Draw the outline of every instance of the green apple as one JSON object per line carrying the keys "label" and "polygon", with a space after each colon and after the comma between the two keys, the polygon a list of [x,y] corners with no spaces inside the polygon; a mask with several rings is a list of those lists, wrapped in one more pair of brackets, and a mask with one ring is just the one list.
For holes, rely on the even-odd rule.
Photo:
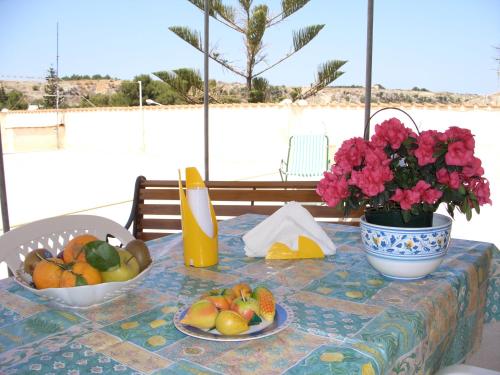
{"label": "green apple", "polygon": [[116,266],[111,268],[106,271],[102,271],[101,274],[103,282],[109,282],[126,281],[131,279],[138,275],[140,268],[138,263],[136,259],[127,251],[122,249],[118,249],[118,254],[120,258],[120,263]]}

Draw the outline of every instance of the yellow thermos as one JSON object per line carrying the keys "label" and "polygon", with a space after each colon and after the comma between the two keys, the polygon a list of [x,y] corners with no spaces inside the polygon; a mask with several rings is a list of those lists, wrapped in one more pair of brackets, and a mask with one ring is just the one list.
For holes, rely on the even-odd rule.
{"label": "yellow thermos", "polygon": [[182,224],[182,228],[184,247],[184,262],[186,266],[202,267],[206,267],[214,265],[218,263],[218,231],[215,213],[203,180],[195,167],[190,167],[185,170],[186,176],[186,195],[183,189],[180,170],[179,173],[179,193],[181,205]]}

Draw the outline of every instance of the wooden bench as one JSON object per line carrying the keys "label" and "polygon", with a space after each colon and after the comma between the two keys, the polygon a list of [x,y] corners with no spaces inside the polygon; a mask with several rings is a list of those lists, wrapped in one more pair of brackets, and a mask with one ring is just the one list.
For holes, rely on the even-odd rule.
{"label": "wooden bench", "polygon": [[[359,217],[363,214],[359,211],[351,212],[349,218],[344,218],[344,211],[326,206],[316,192],[317,181],[289,181],[285,182],[267,181],[210,181],[205,183],[209,190],[209,194],[218,221],[249,213],[270,215],[283,206],[285,202],[296,201],[303,205],[318,221],[335,222],[350,225],[359,225]],[[180,200],[179,202],[178,180],[148,180],[140,175],[136,180],[132,210],[125,228],[129,228],[133,224],[132,232],[135,237],[146,241],[181,231]]]}

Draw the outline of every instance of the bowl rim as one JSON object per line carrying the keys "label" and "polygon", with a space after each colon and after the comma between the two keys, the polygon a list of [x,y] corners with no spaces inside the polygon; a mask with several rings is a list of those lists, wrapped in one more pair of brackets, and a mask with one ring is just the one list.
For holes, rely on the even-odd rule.
{"label": "bowl rim", "polygon": [[387,226],[376,224],[368,223],[365,218],[365,214],[360,217],[360,226],[371,227],[382,230],[387,231],[408,232],[412,233],[416,233],[426,231],[434,231],[447,228],[451,226],[453,220],[449,216],[435,213],[433,215],[433,221],[434,217],[438,217],[444,221],[444,223],[439,225],[435,225],[428,227],[401,227]]}

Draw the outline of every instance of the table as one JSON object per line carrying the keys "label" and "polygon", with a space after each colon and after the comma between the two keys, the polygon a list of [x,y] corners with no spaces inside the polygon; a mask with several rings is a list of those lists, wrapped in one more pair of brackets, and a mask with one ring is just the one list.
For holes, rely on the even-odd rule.
{"label": "table", "polygon": [[[361,248],[359,228],[328,224],[323,227],[337,246],[337,254],[323,260],[273,261],[245,257],[241,236],[265,218],[259,215],[244,215],[221,223],[219,227],[219,264],[205,269],[185,268],[182,259],[182,243],[180,235],[169,236],[149,242],[156,264],[140,288],[130,294],[98,307],[84,310],[54,308],[9,279],[0,281],[0,373],[81,374],[95,373],[112,374],[280,374],[395,374],[432,373],[441,367],[461,361],[479,346],[484,323],[500,320],[500,257],[498,249],[492,244],[452,239],[446,259],[440,268],[429,277],[415,282],[393,282],[383,278],[367,262]],[[280,302],[287,305],[294,313],[294,320],[288,328],[272,336],[252,341],[223,343],[202,340],[183,335],[173,326],[172,319],[176,311],[207,290],[232,285],[238,282],[247,282],[251,285],[264,284],[274,292]]]}

